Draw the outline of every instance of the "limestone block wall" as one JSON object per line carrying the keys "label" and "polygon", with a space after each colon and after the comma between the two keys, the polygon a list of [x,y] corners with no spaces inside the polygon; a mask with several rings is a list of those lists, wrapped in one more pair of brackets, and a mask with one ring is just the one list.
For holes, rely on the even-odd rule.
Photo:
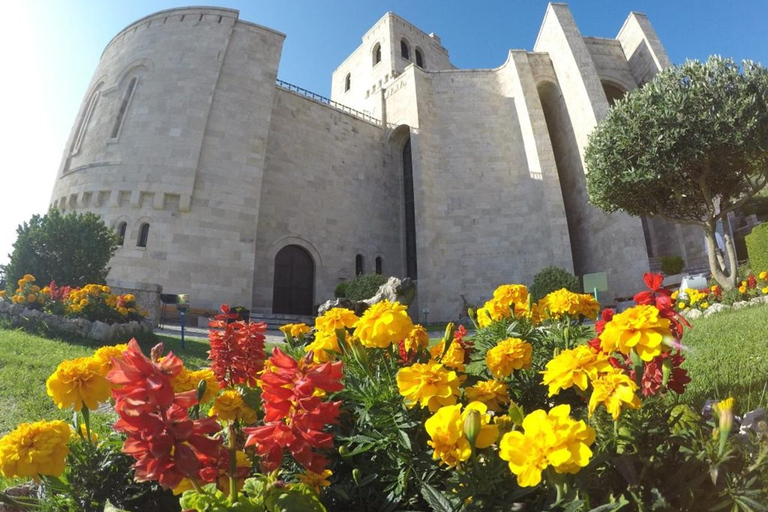
{"label": "limestone block wall", "polygon": [[271,312],[275,254],[285,246],[295,244],[305,248],[315,262],[315,305],[332,297],[337,283],[355,276],[355,255],[363,254],[365,273],[373,273],[375,258],[382,257],[384,275],[403,275],[401,241],[402,186],[398,172],[388,164],[383,142],[383,131],[380,127],[288,91],[278,88],[274,97],[261,200],[261,212],[256,233],[253,299],[254,311]]}
{"label": "limestone block wall", "polygon": [[161,315],[161,304],[160,295],[163,291],[161,286],[155,284],[126,281],[108,280],[112,293],[120,295],[127,294],[132,294],[135,296],[137,305],[148,313],[146,320],[150,322],[152,326],[157,326]]}
{"label": "limestone block wall", "polygon": [[576,273],[607,272],[612,296],[629,297],[642,286],[642,273],[649,271],[648,258],[640,219],[617,213],[606,215],[589,204],[585,183],[584,153],[589,134],[608,111],[609,106],[592,57],[567,7],[563,4],[550,4],[534,48],[549,55],[556,81],[551,81],[550,75],[537,77],[542,103],[545,110],[561,181],[567,215]]}
{"label": "limestone block wall", "polygon": [[[192,306],[215,309],[222,302],[251,306],[255,232],[267,134],[276,74],[284,35],[237,19],[237,11],[212,8],[191,8],[162,11],[135,22],[117,35],[105,50],[74,127],[52,196],[52,204],[66,210],[88,210],[99,214],[111,226],[127,222],[125,241],[112,261],[110,279],[159,284],[169,293],[189,293]],[[145,222],[151,226],[146,247],[137,247],[140,228]],[[122,111],[122,120],[116,137],[111,136]],[[136,77],[132,90],[128,84]]]}
{"label": "limestone block wall", "polygon": [[405,110],[399,103],[417,102],[418,119],[412,126],[419,276],[419,309],[429,308],[431,320],[457,319],[463,303],[461,296],[476,304],[488,299],[495,287],[503,283],[530,282],[535,272],[544,266],[552,264],[572,268],[562,197],[558,197],[557,178],[552,159],[533,139],[543,128],[543,115],[528,111],[535,105],[527,102],[524,90],[532,81],[530,73],[524,83],[511,61],[499,70],[466,70],[426,72],[412,66],[399,78],[408,84],[387,99],[388,120],[394,119],[391,114]]}

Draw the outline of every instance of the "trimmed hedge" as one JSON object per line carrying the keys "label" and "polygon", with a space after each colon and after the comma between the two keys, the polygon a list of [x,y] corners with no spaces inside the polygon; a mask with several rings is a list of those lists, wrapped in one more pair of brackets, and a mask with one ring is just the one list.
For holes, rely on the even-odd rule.
{"label": "trimmed hedge", "polygon": [[764,223],[754,228],[745,238],[750,266],[754,270],[758,272],[763,271],[768,271],[768,223]]}
{"label": "trimmed hedge", "polygon": [[[380,287],[388,281],[388,277],[378,274],[367,274],[360,275],[345,283],[347,285],[343,292],[345,293],[344,298],[356,301],[360,301],[368,299],[374,296]],[[337,292],[339,292],[337,285]]]}
{"label": "trimmed hedge", "polygon": [[555,266],[550,266],[542,269],[535,275],[529,291],[532,296],[534,301],[537,301],[554,291],[564,288],[572,292],[577,293],[581,293],[581,284],[579,278],[575,276],[566,270]]}
{"label": "trimmed hedge", "polygon": [[679,256],[665,256],[660,259],[660,268],[663,273],[668,276],[677,274],[681,273],[685,266],[685,262],[683,258]]}

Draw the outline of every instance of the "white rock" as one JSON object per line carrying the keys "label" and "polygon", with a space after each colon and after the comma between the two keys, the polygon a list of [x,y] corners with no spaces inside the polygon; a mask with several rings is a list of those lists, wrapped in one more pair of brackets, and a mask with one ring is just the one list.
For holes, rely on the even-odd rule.
{"label": "white rock", "polygon": [[708,309],[704,311],[704,316],[708,317],[716,313],[719,313],[728,310],[732,309],[731,306],[719,303],[714,303],[716,304],[711,305]]}
{"label": "white rock", "polygon": [[692,309],[687,312],[686,312],[684,316],[689,320],[693,320],[697,319],[702,316],[702,312],[700,310]]}

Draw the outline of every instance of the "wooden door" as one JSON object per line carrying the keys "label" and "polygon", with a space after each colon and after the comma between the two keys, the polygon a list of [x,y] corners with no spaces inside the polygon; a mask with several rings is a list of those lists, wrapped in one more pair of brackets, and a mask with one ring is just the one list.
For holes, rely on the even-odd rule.
{"label": "wooden door", "polygon": [[300,246],[294,245],[289,245],[280,250],[275,257],[273,296],[273,314],[290,314],[313,315],[314,275],[314,263],[308,252]]}

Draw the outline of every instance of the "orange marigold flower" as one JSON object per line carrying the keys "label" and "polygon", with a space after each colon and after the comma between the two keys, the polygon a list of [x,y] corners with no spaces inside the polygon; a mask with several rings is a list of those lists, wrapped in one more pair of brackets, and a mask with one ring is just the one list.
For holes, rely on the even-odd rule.
{"label": "orange marigold flower", "polygon": [[496,346],[487,351],[486,356],[486,365],[495,378],[504,378],[510,376],[514,370],[525,369],[530,369],[532,362],[532,347],[529,343],[517,338],[508,338],[498,343]]}

